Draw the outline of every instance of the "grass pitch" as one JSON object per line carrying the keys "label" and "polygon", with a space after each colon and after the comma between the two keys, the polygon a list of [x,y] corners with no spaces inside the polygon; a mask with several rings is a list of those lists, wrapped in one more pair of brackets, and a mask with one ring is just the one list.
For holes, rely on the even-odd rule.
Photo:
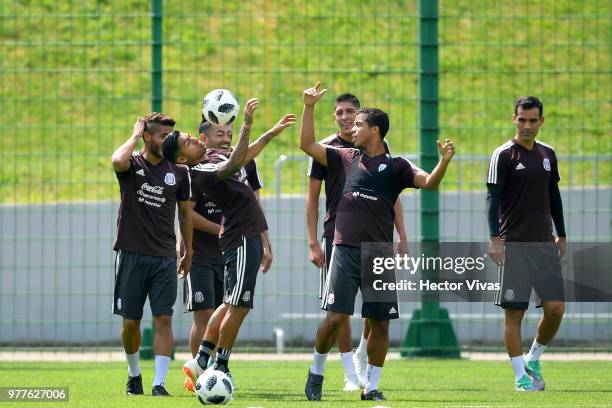
{"label": "grass pitch", "polygon": [[[612,361],[567,362],[544,362],[543,373],[547,383],[547,391],[534,393],[518,393],[513,390],[513,374],[509,363],[460,360],[396,360],[388,362],[383,372],[381,386],[388,400],[384,403],[364,402],[359,401],[359,392],[341,392],[343,374],[340,362],[332,361],[327,364],[322,403],[313,403],[306,400],[303,391],[309,362],[258,362],[236,361],[230,365],[238,387],[235,398],[229,405],[236,407],[344,407],[355,406],[372,407],[378,405],[390,407],[425,406],[612,406]],[[195,407],[200,405],[194,396],[182,388],[183,378],[180,361],[172,361],[166,385],[173,398],[154,398],[150,396],[124,396],[127,372],[125,363],[0,363],[0,386],[40,387],[69,387],[70,403],[20,403],[19,406],[122,407]],[[153,373],[153,363],[142,362],[144,392],[149,394]]]}

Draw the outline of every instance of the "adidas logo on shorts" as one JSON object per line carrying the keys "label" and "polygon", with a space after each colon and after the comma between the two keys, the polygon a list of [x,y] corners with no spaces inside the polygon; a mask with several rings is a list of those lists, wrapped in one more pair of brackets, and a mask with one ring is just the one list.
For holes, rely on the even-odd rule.
{"label": "adidas logo on shorts", "polygon": [[398,311],[394,308],[396,307],[391,307],[388,313],[391,314],[396,314],[397,312]]}

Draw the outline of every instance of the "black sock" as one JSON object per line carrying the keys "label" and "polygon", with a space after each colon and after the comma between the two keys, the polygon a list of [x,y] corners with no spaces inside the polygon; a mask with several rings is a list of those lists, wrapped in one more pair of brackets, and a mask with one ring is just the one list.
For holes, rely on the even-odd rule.
{"label": "black sock", "polygon": [[215,362],[212,369],[221,371],[225,373],[229,372],[228,366],[231,353],[230,349],[219,348],[216,357]]}
{"label": "black sock", "polygon": [[198,353],[196,357],[197,362],[200,367],[205,370],[207,367],[208,361],[212,353],[215,348],[215,344],[205,340],[203,340],[200,345]]}

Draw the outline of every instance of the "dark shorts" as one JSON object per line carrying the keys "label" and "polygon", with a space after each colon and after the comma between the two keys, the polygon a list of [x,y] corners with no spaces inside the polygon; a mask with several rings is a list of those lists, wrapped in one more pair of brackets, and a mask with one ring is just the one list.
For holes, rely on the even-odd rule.
{"label": "dark shorts", "polygon": [[565,296],[561,265],[557,246],[553,243],[540,245],[512,243],[506,243],[505,248],[505,261],[503,265],[498,267],[498,280],[500,288],[496,295],[495,304],[504,308],[526,310],[529,305],[529,300],[533,289],[536,293],[539,305],[543,302],[552,301],[565,301]]}
{"label": "dark shorts", "polygon": [[328,273],[329,269],[329,265],[331,260],[331,256],[333,245],[333,237],[322,237],[321,243],[321,247],[323,252],[324,258],[324,262],[323,266],[319,270],[319,293],[318,295],[319,299],[323,299],[323,294]]}
{"label": "dark shorts", "polygon": [[216,309],[223,301],[224,265],[220,264],[192,264],[190,272],[184,280],[183,300],[184,312],[190,312],[195,310]]}
{"label": "dark shorts", "polygon": [[148,295],[151,309],[153,316],[172,316],[177,295],[177,259],[173,257],[152,256],[135,253],[118,249],[115,264],[115,285],[114,292],[113,313],[131,320],[141,320],[143,315],[143,308]]}
{"label": "dark shorts", "polygon": [[253,308],[253,300],[257,277],[263,257],[263,244],[259,235],[249,238],[243,238],[242,245],[236,248],[231,249],[223,253],[225,260],[225,274],[224,287],[225,291],[224,302],[230,305]]}
{"label": "dark shorts", "polygon": [[[321,307],[324,310],[350,315],[354,314],[354,307],[356,295],[362,284],[362,278],[361,249],[356,247],[344,245],[334,245],[331,256],[331,260]],[[393,301],[387,301],[363,302],[361,312],[362,317],[382,321],[399,318],[399,309],[397,300]]]}

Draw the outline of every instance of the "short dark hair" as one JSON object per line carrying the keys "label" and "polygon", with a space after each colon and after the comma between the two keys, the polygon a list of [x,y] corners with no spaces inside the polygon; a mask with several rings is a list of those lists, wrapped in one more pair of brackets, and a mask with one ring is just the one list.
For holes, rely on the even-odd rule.
{"label": "short dark hair", "polygon": [[203,133],[208,135],[208,131],[210,131],[213,125],[212,123],[205,120],[203,120],[200,124],[198,128],[198,134],[202,134]]}
{"label": "short dark hair", "polygon": [[524,96],[517,99],[515,103],[515,107],[514,114],[516,115],[518,112],[518,108],[520,107],[524,110],[532,109],[537,107],[539,111],[540,118],[543,114],[543,110],[544,110],[542,102],[536,97],[532,96]]}
{"label": "short dark hair", "polygon": [[376,108],[362,108],[357,111],[357,115],[361,114],[365,116],[365,120],[369,127],[378,126],[380,131],[380,135],[383,140],[388,131],[389,127],[389,118],[386,112]]}
{"label": "short dark hair", "polygon": [[335,98],[335,106],[342,102],[350,102],[358,108],[360,108],[360,102],[358,98],[354,95],[349,93],[344,93]]}
{"label": "short dark hair", "polygon": [[162,156],[169,161],[176,164],[176,159],[178,155],[179,150],[178,141],[180,134],[179,130],[175,130],[168,134],[164,139],[162,143]]}
{"label": "short dark hair", "polygon": [[171,117],[162,113],[156,112],[151,112],[145,116],[144,121],[145,119],[145,129],[150,132],[155,130],[156,125],[168,126],[175,127],[176,121]]}

